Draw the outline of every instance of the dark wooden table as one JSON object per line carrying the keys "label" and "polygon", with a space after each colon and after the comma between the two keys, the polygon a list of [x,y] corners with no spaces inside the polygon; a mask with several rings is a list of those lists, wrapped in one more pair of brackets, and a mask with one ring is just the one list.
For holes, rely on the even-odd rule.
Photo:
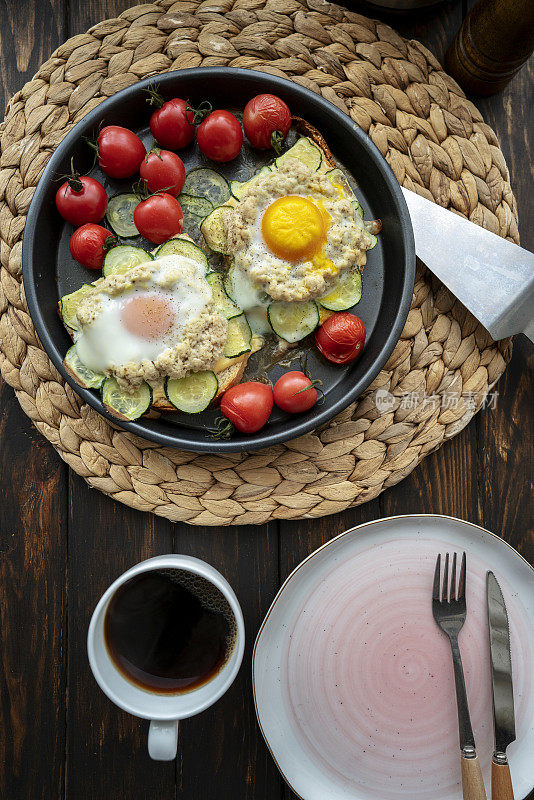
{"label": "dark wooden table", "polygon": [[[532,346],[522,335],[516,340],[512,362],[498,385],[497,404],[477,415],[467,428],[423,463],[409,478],[368,504],[336,516],[310,521],[293,521],[259,527],[203,528],[177,524],[127,508],[92,490],[63,463],[22,412],[11,388],[2,385],[0,421],[0,611],[1,695],[0,718],[0,797],[12,800],[64,798],[90,800],[181,798],[185,800],[270,800],[295,798],[278,775],[256,724],[251,691],[251,651],[257,629],[281,582],[300,560],[332,536],[360,522],[394,514],[428,512],[448,514],[476,522],[503,536],[532,562],[534,558],[534,538],[527,528],[532,518],[531,496],[533,427]],[[169,552],[191,553],[216,565],[233,585],[244,609],[248,639],[243,667],[233,687],[217,705],[181,726],[178,761],[165,764],[150,761],[146,747],[147,724],[116,709],[99,690],[90,672],[86,654],[86,634],[91,613],[101,593],[121,572],[143,558]],[[0,4],[0,78],[5,99],[21,87],[60,42],[133,4],[127,0],[3,0]],[[501,96],[477,102],[487,121],[497,130],[509,166],[518,203],[523,246],[534,250],[534,195],[532,191],[534,123],[532,95],[534,64],[532,60]],[[465,0],[407,17],[387,18],[403,35],[420,39],[441,57],[466,11]]]}

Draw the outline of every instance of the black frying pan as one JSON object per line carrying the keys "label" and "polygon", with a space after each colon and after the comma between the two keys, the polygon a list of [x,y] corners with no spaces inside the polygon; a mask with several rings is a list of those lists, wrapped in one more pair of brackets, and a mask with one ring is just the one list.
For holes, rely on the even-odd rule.
{"label": "black frying pan", "polygon": [[[117,124],[133,129],[150,149],[152,141],[148,126],[151,110],[146,101],[146,88],[156,81],[164,98],[181,97],[195,105],[208,98],[215,108],[242,109],[250,98],[262,92],[273,92],[285,100],[295,116],[301,116],[319,129],[336,158],[352,180],[367,220],[379,217],[384,225],[378,244],[369,254],[363,277],[363,296],[356,310],[367,327],[367,341],[362,355],[356,363],[342,367],[329,364],[309,342],[308,370],[323,382],[324,401],[302,415],[288,415],[275,408],[266,427],[255,435],[234,434],[230,440],[215,439],[208,429],[219,415],[216,409],[197,415],[170,414],[160,418],[117,423],[123,428],[161,444],[195,451],[222,452],[254,450],[297,437],[327,422],[361,394],[385,364],[398,339],[410,307],[415,273],[414,241],[408,210],[393,172],[367,135],[348,117],[328,101],[296,84],[270,75],[248,70],[212,67],[171,72],[142,81],[114,95],[87,114],[64,139],[51,158],[39,182],[28,213],[23,242],[23,280],[28,307],[39,338],[55,366],[81,397],[110,420],[118,421],[106,412],[97,392],[81,388],[63,371],[62,360],[71,342],[57,314],[58,298],[100,275],[77,264],[69,254],[68,243],[74,228],[60,218],[54,203],[60,176],[68,172],[72,156],[79,172],[92,175],[102,182],[110,194],[130,190],[131,181],[113,181],[92,165],[92,152],[82,137],[95,135],[100,125]],[[195,166],[212,166],[230,179],[245,179],[274,156],[253,152],[245,142],[241,156],[226,165],[211,164],[193,145],[180,153],[188,170]],[[285,369],[277,364],[267,373],[273,383]],[[300,368],[296,361],[291,368]]]}

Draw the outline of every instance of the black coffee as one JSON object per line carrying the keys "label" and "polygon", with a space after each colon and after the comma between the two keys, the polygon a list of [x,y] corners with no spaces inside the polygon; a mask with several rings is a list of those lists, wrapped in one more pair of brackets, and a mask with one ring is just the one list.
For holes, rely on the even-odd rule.
{"label": "black coffee", "polygon": [[159,693],[179,693],[189,691],[205,684],[220,671],[233,651],[236,637],[236,626],[234,616],[224,595],[207,580],[183,570],[155,570],[140,574],[119,587],[109,603],[104,622],[104,633],[107,649],[114,663],[125,677],[144,689]]}

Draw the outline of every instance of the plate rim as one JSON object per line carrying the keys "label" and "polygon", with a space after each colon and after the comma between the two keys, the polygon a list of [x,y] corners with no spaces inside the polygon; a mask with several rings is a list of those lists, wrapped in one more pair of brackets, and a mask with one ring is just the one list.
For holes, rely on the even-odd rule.
{"label": "plate rim", "polygon": [[[393,351],[402,331],[411,305],[416,265],[414,234],[407,205],[398,182],[391,168],[369,136],[338,108],[321,96],[300,85],[282,77],[249,69],[212,67],[196,67],[182,70],[174,70],[145,78],[105,99],[81,119],[64,138],[52,154],[37,184],[27,213],[23,236],[22,273],[25,296],[31,319],[45,352],[63,378],[85,402],[114,425],[155,443],[194,452],[212,453],[249,452],[289,441],[314,430],[328,422],[364,392],[376,377]],[[369,157],[376,165],[386,182],[399,224],[405,250],[404,271],[400,301],[394,321],[379,356],[365,374],[341,398],[306,421],[292,420],[290,436],[284,431],[243,436],[233,440],[191,441],[178,425],[176,432],[166,432],[147,428],[142,421],[128,421],[118,420],[105,410],[99,397],[90,390],[80,387],[64,369],[63,358],[53,338],[48,332],[33,278],[33,265],[35,258],[35,231],[38,221],[38,208],[64,154],[85,132],[93,126],[123,99],[138,94],[157,80],[163,90],[174,81],[185,81],[200,74],[205,75],[222,73],[233,80],[255,80],[267,90],[276,91],[276,87],[283,87],[330,115],[352,125],[352,135],[360,140]]]}
{"label": "plate rim", "polygon": [[[255,639],[251,658],[252,666],[252,674],[251,678],[255,713],[257,722],[268,750],[282,778],[299,800],[308,800],[298,793],[280,766],[268,740],[262,725],[259,713],[256,692],[256,654],[261,635],[274,608],[286,587],[296,574],[303,567],[316,556],[335,542],[359,529],[369,527],[379,523],[389,522],[408,519],[442,519],[470,526],[496,539],[505,545],[526,564],[529,569],[534,573],[534,568],[511,544],[501,537],[478,524],[449,515],[441,514],[421,513],[423,514],[399,514],[367,521],[354,526],[338,534],[320,546],[301,561],[286,578],[278,590],[263,619]],[[533,782],[529,792],[534,788],[534,771],[533,774]],[[516,800],[524,800],[523,797]]]}

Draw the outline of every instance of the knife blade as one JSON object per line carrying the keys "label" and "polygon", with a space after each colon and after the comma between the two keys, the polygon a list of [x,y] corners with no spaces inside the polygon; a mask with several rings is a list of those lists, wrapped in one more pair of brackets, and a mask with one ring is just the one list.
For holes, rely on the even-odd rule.
{"label": "knife blade", "polygon": [[508,745],[516,739],[509,626],[507,611],[502,592],[493,572],[488,570],[486,584],[492,685],[495,748],[492,764],[492,800],[513,799],[513,792],[506,752]]}
{"label": "knife blade", "polygon": [[495,340],[523,332],[534,342],[534,254],[403,187],[402,191],[408,206],[415,237],[416,254],[424,263],[453,293],[482,324]]}

